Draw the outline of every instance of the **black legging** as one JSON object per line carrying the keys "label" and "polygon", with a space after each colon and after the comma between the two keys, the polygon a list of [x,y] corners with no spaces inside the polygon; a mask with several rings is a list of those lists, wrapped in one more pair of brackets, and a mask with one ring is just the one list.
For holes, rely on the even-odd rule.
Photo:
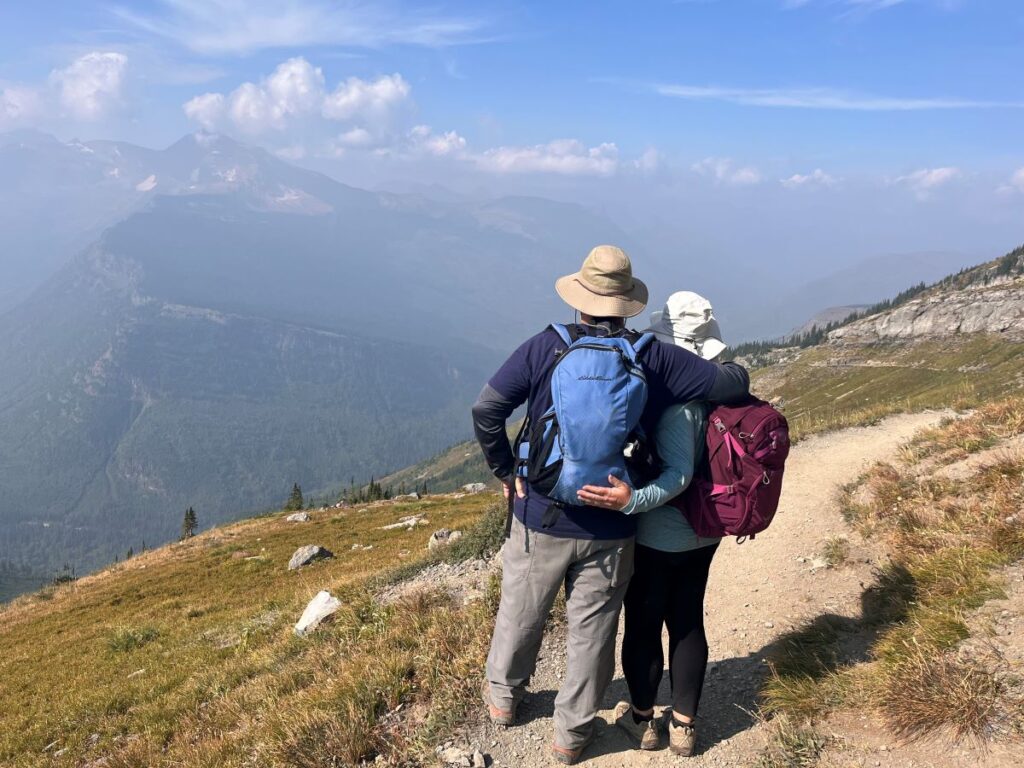
{"label": "black legging", "polygon": [[696,716],[707,665],[708,649],[703,620],[703,603],[710,566],[718,544],[685,552],[664,552],[640,545],[635,548],[635,570],[625,597],[625,629],[622,650],[622,665],[634,708],[643,711],[654,707],[664,665],[662,626],[668,625],[670,677],[674,712],[692,718]]}

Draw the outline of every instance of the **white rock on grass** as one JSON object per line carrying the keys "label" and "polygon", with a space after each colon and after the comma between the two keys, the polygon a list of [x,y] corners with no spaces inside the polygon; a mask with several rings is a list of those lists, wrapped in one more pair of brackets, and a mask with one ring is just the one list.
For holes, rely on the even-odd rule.
{"label": "white rock on grass", "polygon": [[428,550],[433,551],[440,547],[452,544],[462,538],[462,532],[457,530],[453,531],[445,528],[436,531],[432,534],[428,542]]}
{"label": "white rock on grass", "polygon": [[334,597],[328,591],[320,591],[308,604],[294,628],[295,634],[300,637],[304,637],[318,627],[324,620],[338,611],[342,604],[340,600]]}
{"label": "white rock on grass", "polygon": [[320,559],[329,559],[334,557],[333,553],[321,546],[317,545],[307,545],[297,549],[291,558],[288,565],[288,570],[294,570]]}
{"label": "white rock on grass", "polygon": [[301,511],[303,512],[297,512],[289,515],[284,519],[289,522],[307,522],[310,520],[310,516],[307,512]]}
{"label": "white rock on grass", "polygon": [[402,528],[411,529],[418,525],[423,525],[427,523],[427,519],[420,515],[413,515],[400,518],[398,522],[381,527],[381,530],[393,530]]}
{"label": "white rock on grass", "polygon": [[474,483],[470,483],[462,486],[462,490],[468,493],[472,493],[473,494],[483,492],[487,490],[486,483],[476,482]]}
{"label": "white rock on grass", "polygon": [[394,496],[393,499],[394,501],[407,500],[417,500],[421,498],[420,492],[413,492],[411,493]]}

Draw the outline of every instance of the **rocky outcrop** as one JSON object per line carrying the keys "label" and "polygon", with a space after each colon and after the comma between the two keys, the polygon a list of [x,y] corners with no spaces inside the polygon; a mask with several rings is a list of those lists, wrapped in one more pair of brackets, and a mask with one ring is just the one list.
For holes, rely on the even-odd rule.
{"label": "rocky outcrop", "polygon": [[910,301],[889,311],[861,319],[829,333],[829,343],[867,344],[884,341],[939,339],[965,334],[983,333],[1000,334],[1012,340],[1024,340],[1024,281],[1017,280],[984,286],[974,286],[953,292],[933,293]]}

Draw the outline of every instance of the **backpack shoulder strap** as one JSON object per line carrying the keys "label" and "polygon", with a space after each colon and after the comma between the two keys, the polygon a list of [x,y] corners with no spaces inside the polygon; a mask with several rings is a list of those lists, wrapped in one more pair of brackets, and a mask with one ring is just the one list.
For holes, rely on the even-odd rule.
{"label": "backpack shoulder strap", "polygon": [[552,323],[549,327],[557,332],[561,339],[567,346],[571,346],[578,337],[578,335],[574,333],[574,330],[562,324]]}
{"label": "backpack shoulder strap", "polygon": [[641,335],[633,344],[634,351],[638,354],[652,342],[655,338],[654,334],[649,332]]}

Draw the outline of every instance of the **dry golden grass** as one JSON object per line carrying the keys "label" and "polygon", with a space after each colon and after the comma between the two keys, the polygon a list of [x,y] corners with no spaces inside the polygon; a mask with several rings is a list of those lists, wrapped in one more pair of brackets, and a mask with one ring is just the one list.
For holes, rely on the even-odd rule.
{"label": "dry golden grass", "polygon": [[[441,527],[468,529],[486,517],[491,532],[501,515],[491,493],[457,499],[430,496],[419,502],[370,505],[360,509],[314,512],[311,523],[286,523],[281,515],[247,521],[142,555],[80,581],[15,601],[0,612],[0,764],[7,766],[75,766],[104,755],[112,766],[343,766],[378,755],[395,764],[425,748],[441,724],[462,711],[483,655],[493,608],[486,600],[459,606],[446,594],[420,593],[390,606],[378,603],[372,589],[385,571],[411,561],[430,562],[425,547],[431,531]],[[290,630],[308,600],[322,588],[342,598],[343,609],[309,639],[297,639]],[[337,556],[290,573],[285,566],[297,546],[319,542]],[[380,528],[407,514],[426,514],[430,525],[389,531]],[[357,543],[374,549],[351,549]]]}
{"label": "dry golden grass", "polygon": [[1024,398],[1018,397],[985,406],[961,420],[948,422],[917,437],[903,453],[904,465],[883,463],[873,466],[859,482],[843,490],[844,515],[863,534],[883,541],[892,561],[879,572],[876,583],[864,593],[862,619],[843,631],[869,639],[867,659],[841,657],[837,631],[824,617],[785,638],[772,658],[772,674],[763,691],[763,711],[804,722],[841,705],[875,710],[898,737],[914,738],[938,732],[958,740],[1024,730],[1024,703],[1012,699],[996,672],[979,661],[959,658],[954,650],[969,634],[965,613],[1002,594],[997,569],[1024,556],[1024,456],[1007,452],[959,479],[934,474],[942,465],[1024,433]]}

